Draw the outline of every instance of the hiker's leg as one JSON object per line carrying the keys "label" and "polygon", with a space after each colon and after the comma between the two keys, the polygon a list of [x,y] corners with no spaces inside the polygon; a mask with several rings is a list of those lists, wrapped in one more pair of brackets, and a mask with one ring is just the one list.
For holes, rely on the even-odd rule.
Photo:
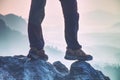
{"label": "hiker's leg", "polygon": [[77,1],[75,0],[60,0],[63,12],[65,25],[65,37],[67,45],[67,48],[73,49],[77,49],[81,48],[81,46],[78,41],[77,38],[77,34],[79,26],[79,22],[78,24],[79,20],[79,15],[77,11]]}
{"label": "hiker's leg", "polygon": [[45,9],[46,0],[32,0],[30,12],[29,16],[28,29],[28,33],[30,45],[30,47],[33,47],[39,49],[43,49],[44,45],[44,41],[43,37],[41,24],[44,18],[45,14],[44,7]]}

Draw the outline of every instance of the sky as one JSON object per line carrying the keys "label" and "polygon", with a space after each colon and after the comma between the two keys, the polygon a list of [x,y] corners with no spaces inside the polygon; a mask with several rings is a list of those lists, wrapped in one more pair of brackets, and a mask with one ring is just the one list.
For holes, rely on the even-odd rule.
{"label": "sky", "polygon": [[[78,8],[81,13],[86,13],[86,12],[94,10],[99,9],[115,14],[119,14],[120,12],[120,7],[119,3],[120,5],[120,0],[78,0],[78,4],[79,8]],[[31,1],[32,0],[11,0],[13,1],[7,0],[0,0],[0,12],[4,14],[10,13],[12,12],[24,17],[25,18],[26,16],[26,18],[28,17],[29,9]],[[55,11],[59,10],[60,6],[59,0],[47,0],[47,8],[46,8],[49,14],[51,11],[51,10],[55,10],[52,12],[57,12]]]}
{"label": "sky", "polygon": [[[79,31],[84,33],[89,32],[106,32],[106,30],[109,26],[110,27],[118,22],[119,22],[120,18],[120,0],[78,0],[78,11],[80,14],[80,26],[81,31]],[[21,16],[28,21],[29,12],[31,1],[31,0],[0,0],[0,13],[3,14],[13,13],[19,16]],[[55,28],[55,26],[59,26],[58,28],[63,30],[65,28],[61,27],[63,28],[60,27],[64,25],[63,22],[63,18],[61,6],[59,0],[47,0],[46,9],[46,15],[45,19],[43,23],[44,26],[51,26]],[[49,28],[45,27],[43,28],[47,29]],[[93,16],[96,15],[98,16]],[[101,18],[102,16],[102,20]]]}

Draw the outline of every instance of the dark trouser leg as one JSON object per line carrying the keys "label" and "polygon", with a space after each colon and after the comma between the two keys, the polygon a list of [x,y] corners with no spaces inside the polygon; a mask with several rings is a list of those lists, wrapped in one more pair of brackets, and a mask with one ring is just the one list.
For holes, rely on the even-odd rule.
{"label": "dark trouser leg", "polygon": [[46,2],[46,0],[32,0],[30,12],[29,16],[28,29],[29,43],[30,41],[30,47],[33,47],[39,49],[43,49],[44,45],[44,42],[42,32],[41,24],[44,18],[45,12],[44,14],[44,9]]}
{"label": "dark trouser leg", "polygon": [[79,15],[77,11],[77,1],[75,0],[60,0],[63,12],[65,23],[65,39],[67,44],[67,48],[73,49],[77,49],[81,48],[81,46],[78,42],[77,39],[77,35],[79,24],[78,23],[79,19]]}

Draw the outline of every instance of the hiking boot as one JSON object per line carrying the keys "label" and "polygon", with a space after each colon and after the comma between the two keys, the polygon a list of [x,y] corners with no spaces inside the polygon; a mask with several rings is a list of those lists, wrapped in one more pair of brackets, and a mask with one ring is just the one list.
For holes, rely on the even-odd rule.
{"label": "hiking boot", "polygon": [[86,61],[92,60],[94,58],[90,55],[86,54],[83,50],[79,49],[75,50],[69,49],[67,49],[66,54],[64,58],[68,60],[73,60]]}
{"label": "hiking boot", "polygon": [[32,60],[36,60],[39,59],[47,61],[48,60],[48,56],[45,54],[44,50],[39,50],[35,48],[31,48],[28,55],[26,56]]}

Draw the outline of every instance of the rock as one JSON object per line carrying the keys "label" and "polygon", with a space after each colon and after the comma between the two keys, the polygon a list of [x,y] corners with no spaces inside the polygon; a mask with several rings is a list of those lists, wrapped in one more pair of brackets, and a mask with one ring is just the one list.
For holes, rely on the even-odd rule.
{"label": "rock", "polygon": [[60,74],[56,75],[56,76],[55,80],[65,80],[65,76],[69,74],[69,71],[67,67],[59,61],[57,61],[53,63],[53,65],[58,72]]}
{"label": "rock", "polygon": [[[23,67],[24,67],[24,63],[23,60],[20,59],[14,58],[13,57],[0,57],[0,68],[2,70],[2,74],[0,73],[1,75],[0,76],[1,79],[0,80],[9,80],[10,77],[10,80],[18,79],[18,80],[22,80],[23,76],[25,76],[23,74],[24,73],[24,68]],[[4,79],[5,77],[9,77],[8,79]],[[9,76],[6,76],[6,73],[7,73],[7,75],[9,75]],[[3,74],[4,76],[2,76]],[[3,72],[4,71],[4,72]],[[5,76],[5,77],[4,76]],[[11,79],[12,78],[12,79]]]}
{"label": "rock", "polygon": [[0,80],[14,80],[16,79],[12,77],[14,76],[12,76],[7,72],[9,71],[7,71],[2,68],[0,68]]}
{"label": "rock", "polygon": [[56,74],[56,72],[53,66],[49,63],[41,60],[36,60],[38,61],[34,61],[26,62],[24,65],[24,79],[27,80],[54,80],[54,78]]}
{"label": "rock", "polygon": [[59,61],[54,62],[53,64],[57,71],[58,71],[62,74],[65,75],[69,73],[69,71],[67,67]]}
{"label": "rock", "polygon": [[78,62],[80,61],[74,62],[71,66],[70,72],[67,67],[59,61],[57,61],[52,64],[48,62],[41,60],[31,61],[25,56],[19,55],[21,56],[15,56],[11,57],[11,56],[4,57],[0,57],[0,80],[109,80],[109,78],[103,75],[103,73],[99,71],[94,69],[89,63],[85,62]]}
{"label": "rock", "polygon": [[99,71],[94,69],[89,63],[82,61],[78,61],[74,62],[71,66],[70,73],[67,77],[66,80],[111,80],[109,78],[102,74],[103,73]]}

